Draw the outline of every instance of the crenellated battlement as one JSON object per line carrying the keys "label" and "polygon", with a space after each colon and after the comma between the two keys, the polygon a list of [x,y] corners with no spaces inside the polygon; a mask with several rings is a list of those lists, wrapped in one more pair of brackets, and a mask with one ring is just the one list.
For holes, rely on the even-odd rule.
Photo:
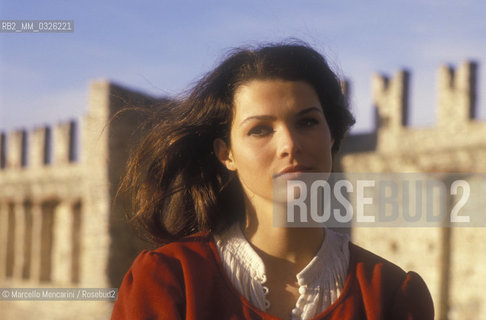
{"label": "crenellated battlement", "polygon": [[[124,129],[119,125],[122,121],[126,123],[136,122],[137,118],[123,116],[111,125],[111,118],[119,111],[126,107],[143,106],[158,101],[157,99],[141,94],[106,81],[94,81],[90,86],[87,113],[83,118],[63,122],[53,126],[49,125],[27,128],[22,128],[10,131],[0,131],[0,173],[20,170],[28,172],[42,168],[53,170],[64,166],[77,167],[107,156],[108,144],[101,144],[104,139],[117,140],[119,136],[114,137],[110,129],[122,130],[125,138],[132,134],[126,130],[133,128],[133,124],[129,125]],[[105,162],[106,159],[100,161]]]}
{"label": "crenellated battlement", "polygon": [[461,124],[465,124],[473,120],[477,120],[477,78],[478,66],[476,62],[468,61],[460,65],[457,69],[450,66],[442,66],[438,72],[439,85],[438,114],[438,125],[441,127]]}
{"label": "crenellated battlement", "polygon": [[[477,120],[477,107],[476,103],[477,89],[477,74],[478,66],[476,62],[468,61],[461,64],[457,69],[450,66],[443,66],[438,69],[438,101],[437,105],[438,111],[438,127],[452,126],[456,126],[460,124],[467,124],[473,120]],[[410,72],[407,70],[401,70],[391,77],[383,75],[375,75],[372,82],[373,102],[378,110],[379,117],[379,121],[377,125],[377,130],[387,130],[396,131],[409,126],[409,102]]]}
{"label": "crenellated battlement", "polygon": [[378,128],[382,130],[398,130],[399,128],[408,126],[409,102],[409,90],[410,72],[406,70],[401,70],[392,77],[391,78],[385,75],[374,75],[372,81],[372,93],[373,103],[378,110],[379,117]]}
{"label": "crenellated battlement", "polygon": [[410,112],[410,85],[411,73],[407,70],[400,70],[392,76],[380,75],[374,75],[372,81],[372,98],[376,115],[375,132],[349,137],[344,148],[344,152],[376,152],[384,154],[402,154],[414,149],[414,152],[437,151],[445,149],[468,147],[472,148],[484,144],[484,136],[486,136],[486,122],[478,121],[477,90],[477,81],[478,63],[468,61],[455,68],[448,66],[442,66],[438,71],[437,113],[438,117],[436,125],[425,128],[417,128],[410,126],[409,116]]}
{"label": "crenellated battlement", "polygon": [[53,167],[76,162],[76,157],[77,147],[76,142],[78,122],[73,120],[67,122],[61,123],[53,127],[49,126],[36,127],[32,129],[22,129],[0,133],[1,137],[0,142],[0,158],[3,159],[1,169],[6,170],[34,170],[43,167]]}

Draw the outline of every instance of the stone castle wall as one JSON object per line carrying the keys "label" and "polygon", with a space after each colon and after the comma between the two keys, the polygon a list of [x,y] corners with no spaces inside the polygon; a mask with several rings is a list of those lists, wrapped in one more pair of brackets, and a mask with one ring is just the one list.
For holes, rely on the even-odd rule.
{"label": "stone castle wall", "polygon": [[[0,133],[0,287],[91,287],[100,288],[117,287],[137,252],[144,245],[134,239],[124,220],[123,207],[113,204],[118,184],[141,119],[133,113],[116,114],[123,107],[153,104],[156,100],[105,81],[96,81],[90,87],[87,115],[81,119],[54,126]],[[455,69],[446,66],[439,70],[438,124],[429,128],[412,128],[408,125],[409,73],[402,70],[392,77],[375,76],[373,80],[373,97],[376,108],[376,130],[372,133],[351,136],[345,141],[337,168],[345,172],[484,172],[486,168],[486,124],[477,120],[476,90],[477,64],[468,62]],[[486,264],[485,230],[478,228],[445,228],[405,228],[401,229],[353,228],[351,234],[353,241],[409,270],[416,270],[428,284],[435,303],[437,319],[469,319],[486,318],[486,301],[481,291],[486,278],[482,265]],[[38,302],[34,301],[0,301],[3,319],[30,319],[35,312],[37,319],[108,319],[113,305],[109,302],[93,301]]]}
{"label": "stone castle wall", "polygon": [[[467,62],[455,69],[449,66],[440,68],[438,74],[439,87],[437,108],[438,120],[436,126],[425,128],[411,128],[408,123],[408,104],[409,72],[401,71],[390,78],[376,74],[373,80],[373,99],[376,109],[376,132],[349,137],[344,146],[340,161],[340,169],[345,172],[399,172],[444,173],[444,179],[448,178],[447,173],[462,173],[465,181],[475,179],[474,173],[486,173],[486,123],[477,119],[477,63]],[[481,239],[486,239],[486,230],[482,228],[444,228],[353,228],[352,233],[353,241],[396,263],[406,270],[415,270],[424,278],[433,296],[436,310],[436,319],[486,319],[486,297],[482,292],[482,288],[486,283],[486,244]],[[476,211],[468,214],[482,214]],[[485,208],[475,208],[479,211]]]}
{"label": "stone castle wall", "polygon": [[[140,248],[140,242],[133,237],[125,222],[123,209],[112,204],[127,159],[130,146],[141,120],[135,113],[115,114],[124,107],[152,104],[154,99],[134,92],[105,81],[93,82],[90,88],[87,115],[81,119],[61,124],[53,128],[42,127],[31,130],[20,130],[1,134],[0,205],[0,287],[55,288],[69,287],[92,288],[116,288]],[[34,311],[37,319],[107,319],[111,313],[112,303],[100,301],[49,302],[27,301],[0,301],[3,319],[31,319]]]}

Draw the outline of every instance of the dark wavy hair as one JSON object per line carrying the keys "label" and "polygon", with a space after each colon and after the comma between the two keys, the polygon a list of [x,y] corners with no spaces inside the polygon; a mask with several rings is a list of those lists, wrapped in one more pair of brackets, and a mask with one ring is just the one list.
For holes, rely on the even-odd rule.
{"label": "dark wavy hair", "polygon": [[228,170],[220,163],[213,151],[213,141],[217,138],[223,139],[228,145],[233,115],[234,94],[238,87],[252,80],[279,79],[291,81],[305,81],[314,88],[319,98],[334,141],[332,152],[337,153],[344,135],[355,120],[349,110],[338,79],[322,55],[309,46],[300,42],[265,45],[250,49],[246,48],[233,50],[215,69],[203,76],[183,98],[155,111],[150,120],[150,130],[133,152],[128,164],[128,170],[119,190],[131,192],[133,209],[129,215],[130,222],[147,238],[157,243],[170,242],[199,231],[222,231],[237,221],[244,221],[245,215],[242,188],[235,173]]}

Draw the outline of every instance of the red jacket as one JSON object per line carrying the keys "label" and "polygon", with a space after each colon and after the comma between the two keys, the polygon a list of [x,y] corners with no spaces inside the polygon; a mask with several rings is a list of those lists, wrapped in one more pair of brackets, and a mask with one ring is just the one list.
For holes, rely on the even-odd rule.
{"label": "red jacket", "polygon": [[[183,319],[279,319],[252,306],[232,285],[225,273],[212,236],[206,233],[200,233],[176,242],[172,243],[152,251],[143,251],[136,259],[122,282],[112,315],[112,319],[166,319],[170,320]],[[413,272],[407,273],[394,264],[355,245],[350,242],[350,262],[348,275],[342,292],[338,300],[312,319],[433,319],[434,313],[432,300],[426,285],[419,275]]]}

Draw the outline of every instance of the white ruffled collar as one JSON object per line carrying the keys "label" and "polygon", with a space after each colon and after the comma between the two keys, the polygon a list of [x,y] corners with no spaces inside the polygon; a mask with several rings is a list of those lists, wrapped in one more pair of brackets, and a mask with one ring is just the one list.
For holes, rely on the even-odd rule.
{"label": "white ruffled collar", "polygon": [[[309,319],[321,312],[335,301],[336,301],[343,289],[347,274],[349,262],[349,236],[326,229],[325,239],[316,255],[303,270],[296,275],[299,286],[300,295],[292,312],[292,319]],[[227,274],[233,284],[240,293],[255,306],[263,310],[267,310],[270,304],[266,298],[269,289],[264,285],[266,281],[266,272],[264,263],[244,235],[237,223],[222,234],[215,236],[216,244]]]}

